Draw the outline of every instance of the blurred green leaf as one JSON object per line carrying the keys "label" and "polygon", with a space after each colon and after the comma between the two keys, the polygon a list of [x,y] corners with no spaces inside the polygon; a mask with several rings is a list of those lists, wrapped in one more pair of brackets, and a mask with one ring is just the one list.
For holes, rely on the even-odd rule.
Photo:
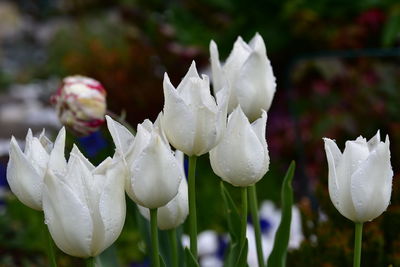
{"label": "blurred green leaf", "polygon": [[247,262],[248,246],[248,241],[246,237],[246,241],[243,244],[242,248],[240,249],[240,253],[237,261],[235,266],[238,267],[246,267],[248,266]]}
{"label": "blurred green leaf", "polygon": [[383,31],[382,40],[383,46],[388,47],[392,46],[395,42],[400,36],[400,6],[396,6],[398,7],[393,8],[390,13],[388,17],[387,22],[385,26]]}
{"label": "blurred green leaf", "polygon": [[281,194],[282,208],[282,212],[281,221],[275,236],[274,245],[273,249],[268,259],[267,266],[272,267],[281,267],[285,266],[286,260],[287,249],[290,235],[290,229],[292,213],[293,197],[293,189],[291,184],[294,175],[295,167],[295,163],[296,162],[292,161],[287,171],[282,184]]}
{"label": "blurred green leaf", "polygon": [[160,255],[159,254],[160,266],[161,267],[166,267],[165,261],[164,260],[162,256]]}
{"label": "blurred green leaf", "polygon": [[239,213],[237,208],[229,193],[225,187],[222,181],[221,181],[220,185],[221,193],[225,206],[225,210],[227,219],[228,227],[231,238],[232,243],[234,243],[239,240],[238,234],[240,233],[241,229],[240,221],[241,221]]}
{"label": "blurred green leaf", "polygon": [[197,261],[194,257],[190,250],[188,249],[190,248],[185,247],[185,256],[186,266],[189,267],[200,267]]}
{"label": "blurred green leaf", "polygon": [[234,243],[230,242],[226,254],[227,256],[225,257],[224,266],[225,267],[234,267],[235,265],[235,259],[236,259],[238,254],[240,254],[239,248],[240,249],[238,242]]}

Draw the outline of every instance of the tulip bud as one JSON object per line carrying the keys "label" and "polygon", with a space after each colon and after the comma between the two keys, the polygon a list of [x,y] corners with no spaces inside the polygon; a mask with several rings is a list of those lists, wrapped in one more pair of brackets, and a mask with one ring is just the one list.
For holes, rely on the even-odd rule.
{"label": "tulip bud", "polygon": [[102,85],[96,80],[86,77],[77,75],[64,78],[62,86],[57,90],[56,94],[52,96],[51,101],[55,107],[56,111],[61,123],[79,135],[87,135],[97,130],[104,122],[104,116],[106,112],[106,92]]}
{"label": "tulip bud", "polygon": [[[182,179],[180,183],[177,195],[169,202],[164,206],[158,209],[158,214],[157,218],[158,224],[158,228],[162,230],[166,230],[175,228],[182,224],[185,220],[187,216],[189,211],[188,202],[188,187],[186,179]],[[150,220],[150,214],[149,209],[142,207],[138,204],[139,211],[146,219]],[[177,150],[175,153],[181,165],[183,171],[183,153]]]}
{"label": "tulip bud", "polygon": [[258,118],[264,110],[268,111],[271,105],[275,93],[276,87],[275,77],[269,60],[266,54],[266,50],[264,42],[261,36],[257,33],[248,44],[243,41],[241,37],[238,37],[231,52],[224,65],[222,67],[219,59],[219,55],[217,46],[215,42],[211,40],[210,47],[211,61],[213,84],[214,92],[218,92],[224,88],[228,88],[230,93],[228,112],[231,112],[239,104],[248,118],[252,121]]}
{"label": "tulip bud", "polygon": [[270,161],[267,144],[265,138],[265,132],[267,117],[265,110],[262,114],[262,117],[251,124],[239,106],[229,115],[227,129],[219,144],[215,148],[210,151],[210,160],[213,171],[225,181],[235,186],[245,187],[254,184],[262,178],[268,170]]}
{"label": "tulip bud", "polygon": [[76,146],[74,146],[67,164],[65,171],[53,171],[51,164],[45,176],[43,190],[43,208],[45,216],[45,222],[56,245],[64,252],[72,256],[86,258],[98,255],[113,243],[121,233],[123,226],[126,212],[124,186],[124,170],[122,162],[108,158],[95,168],[80,152]]}
{"label": "tulip bud", "polygon": [[379,131],[372,139],[367,142],[366,139],[360,136],[354,141],[347,141],[343,155],[334,141],[325,137],[324,139],[329,171],[329,192],[332,203],[341,214],[352,221],[359,223],[370,221],[382,214],[387,208],[390,201],[392,185],[393,173],[390,161],[389,138],[387,135],[385,142],[381,142]]}
{"label": "tulip bud", "polygon": [[125,189],[129,197],[138,204],[147,208],[159,208],[165,205],[176,196],[180,182],[184,175],[183,171],[178,160],[176,159],[160,126],[161,113],[154,124],[147,120],[137,126],[137,133],[135,137],[122,125],[108,117],[106,117],[109,130],[116,146],[116,152],[117,156],[122,158],[126,167],[127,177]]}
{"label": "tulip bud", "polygon": [[200,78],[196,69],[195,62],[193,62],[189,70],[177,88],[172,85],[167,74],[164,77],[164,95],[165,99],[164,110],[164,115],[162,121],[162,125],[169,142],[177,149],[190,156],[195,155],[199,156],[210,151],[219,141],[226,127],[227,97],[227,90],[220,90],[216,95],[216,100],[211,96],[208,77],[204,75]]}
{"label": "tulip bud", "polygon": [[[13,193],[15,194],[20,201],[29,207],[38,210],[42,210],[42,194],[43,180],[50,161],[56,170],[62,169],[63,165],[62,159],[64,158],[65,134],[65,130],[63,127],[59,132],[54,145],[45,135],[44,129],[39,137],[33,137],[30,128],[28,131],[26,138],[24,153],[20,148],[15,138],[11,137],[10,150],[10,157],[7,168],[7,180]],[[50,159],[50,155],[52,155],[51,160]]]}

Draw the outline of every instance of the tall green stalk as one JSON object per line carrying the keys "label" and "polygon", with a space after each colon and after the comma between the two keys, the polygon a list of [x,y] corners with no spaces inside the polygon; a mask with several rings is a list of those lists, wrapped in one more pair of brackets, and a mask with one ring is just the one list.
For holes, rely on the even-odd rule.
{"label": "tall green stalk", "polygon": [[355,223],[355,235],[354,252],[354,256],[353,267],[360,267],[361,260],[361,256],[362,238],[362,233],[363,223]]}
{"label": "tall green stalk", "polygon": [[178,257],[178,249],[177,238],[176,229],[174,228],[175,229],[168,230],[169,244],[171,248],[171,259],[172,267],[177,267],[179,266]]}
{"label": "tall green stalk", "polygon": [[189,197],[189,221],[190,243],[190,250],[194,258],[197,259],[197,223],[196,206],[195,183],[195,173],[197,156],[190,156],[189,159],[189,173],[188,177]]}
{"label": "tall green stalk", "polygon": [[86,267],[95,267],[95,257],[89,257],[91,258],[87,258],[86,261]]}
{"label": "tall green stalk", "polygon": [[247,221],[248,207],[247,198],[247,187],[241,187],[242,203],[242,205],[241,230],[240,240],[241,246],[242,247],[246,240]]}
{"label": "tall green stalk", "polygon": [[257,251],[258,265],[260,267],[264,267],[264,261],[262,245],[261,234],[260,224],[258,210],[258,205],[257,196],[256,185],[253,185],[248,187],[250,213],[251,213],[254,230],[256,246]]}
{"label": "tall green stalk", "polygon": [[150,217],[151,231],[151,235],[152,255],[152,266],[156,267],[160,267],[159,252],[158,236],[157,217],[157,208],[153,209],[150,209]]}

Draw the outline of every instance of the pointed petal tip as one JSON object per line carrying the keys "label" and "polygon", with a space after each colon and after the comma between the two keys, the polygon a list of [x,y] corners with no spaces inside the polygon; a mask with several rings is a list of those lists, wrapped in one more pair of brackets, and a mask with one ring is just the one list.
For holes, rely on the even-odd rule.
{"label": "pointed petal tip", "polygon": [[108,123],[113,121],[113,120],[109,115],[105,115],[105,116],[107,123],[108,125]]}
{"label": "pointed petal tip", "polygon": [[74,143],[72,149],[70,153],[70,155],[75,155],[76,157],[78,153],[81,153],[77,145]]}
{"label": "pointed petal tip", "polygon": [[163,81],[163,85],[164,89],[167,88],[171,88],[169,87],[175,88],[172,84],[170,80],[169,76],[167,72],[164,73]]}
{"label": "pointed petal tip", "polygon": [[194,68],[196,71],[196,64],[195,60],[192,60],[190,67],[190,68]]}
{"label": "pointed petal tip", "polygon": [[209,50],[210,48],[211,53],[214,52],[218,52],[218,47],[215,41],[213,40],[211,40],[209,46]]}
{"label": "pointed petal tip", "polygon": [[332,143],[336,144],[335,140],[329,139],[331,138],[324,137],[322,138],[326,146],[328,143]]}
{"label": "pointed petal tip", "polygon": [[268,117],[267,112],[266,110],[262,109],[261,110],[261,117],[266,117],[267,118]]}

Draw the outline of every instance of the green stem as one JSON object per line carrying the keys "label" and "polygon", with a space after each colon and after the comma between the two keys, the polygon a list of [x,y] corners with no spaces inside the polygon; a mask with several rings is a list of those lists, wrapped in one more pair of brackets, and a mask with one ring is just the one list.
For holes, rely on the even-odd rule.
{"label": "green stem", "polygon": [[241,228],[241,234],[240,239],[241,245],[242,247],[246,240],[247,221],[248,210],[247,197],[247,187],[241,187],[242,203],[242,209]]}
{"label": "green stem", "polygon": [[169,241],[171,247],[171,251],[172,267],[177,267],[179,266],[178,261],[178,250],[177,237],[176,230],[175,228],[168,231]]}
{"label": "green stem", "polygon": [[157,216],[157,208],[153,209],[150,209],[150,217],[151,231],[151,235],[152,255],[152,266],[157,267],[161,266],[160,265],[159,257],[158,238]]}
{"label": "green stem", "polygon": [[87,258],[86,261],[86,267],[95,267],[95,257],[89,257],[91,258]]}
{"label": "green stem", "polygon": [[361,259],[361,255],[362,237],[362,233],[363,223],[355,223],[355,237],[354,254],[354,258],[353,267],[360,267]]}
{"label": "green stem", "polygon": [[46,224],[43,224],[44,227],[43,228],[46,238],[47,246],[47,254],[49,262],[51,267],[57,267],[56,259],[54,249],[54,244],[51,236]]}
{"label": "green stem", "polygon": [[189,175],[188,179],[189,195],[189,220],[190,242],[190,250],[195,259],[197,259],[197,222],[196,207],[195,184],[195,173],[197,156],[190,156],[189,159]]}
{"label": "green stem", "polygon": [[262,245],[261,237],[260,220],[259,222],[258,207],[257,196],[256,185],[251,185],[253,186],[249,186],[249,203],[250,211],[254,228],[255,239],[257,252],[258,264],[259,267],[264,267],[264,261]]}

